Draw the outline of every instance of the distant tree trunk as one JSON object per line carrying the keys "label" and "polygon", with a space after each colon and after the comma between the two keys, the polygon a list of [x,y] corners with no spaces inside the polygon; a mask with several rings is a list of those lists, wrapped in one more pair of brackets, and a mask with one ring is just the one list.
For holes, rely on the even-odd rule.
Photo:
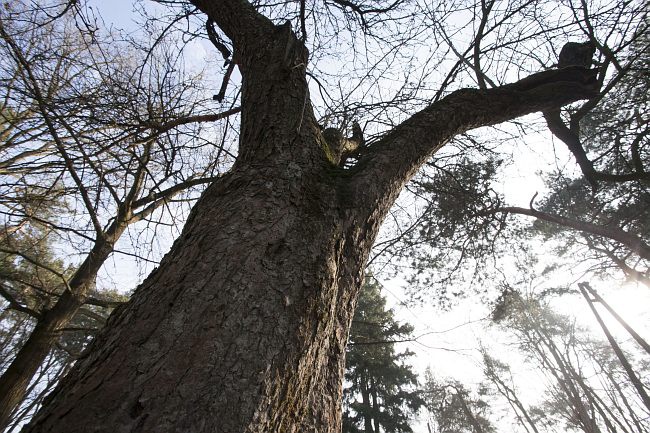
{"label": "distant tree trunk", "polygon": [[119,225],[114,225],[107,240],[98,241],[93,249],[68,283],[68,288],[64,291],[51,309],[45,310],[38,319],[35,327],[8,367],[0,377],[0,430],[6,428],[14,411],[21,403],[25,397],[30,382],[61,335],[62,329],[66,327],[84,304],[91,290],[94,286],[97,273],[104,262],[113,251],[113,235],[119,236],[125,228]]}
{"label": "distant tree trunk", "polygon": [[585,287],[594,298],[596,303],[597,302],[604,306],[607,310],[635,340],[645,351],[646,353],[650,355],[650,344],[646,341],[624,320],[603,298],[592,288],[586,283]]}
{"label": "distant tree trunk", "polygon": [[380,424],[379,419],[380,405],[379,405],[377,393],[375,381],[372,376],[370,379],[371,384],[372,408],[372,416],[374,427],[374,431],[371,433],[380,433]]}
{"label": "distant tree trunk", "polygon": [[594,305],[587,292],[588,289],[592,290],[588,283],[579,283],[578,285],[582,294],[606,336],[613,350],[627,374],[630,381],[634,386],[647,409],[650,410],[650,397],[646,391],[644,385],[637,375],[634,371],[630,363],[599,314]]}
{"label": "distant tree trunk", "polygon": [[528,431],[532,430],[533,433],[540,433],[534,421],[521,401],[513,389],[507,386],[505,382],[496,374],[489,377],[495,385],[500,394],[505,397],[512,408],[521,425]]}
{"label": "distant tree trunk", "polygon": [[[618,395],[618,399],[622,402],[624,409],[617,404],[617,408],[621,418],[628,426],[628,431],[635,431],[643,432],[645,428],[641,425],[645,423],[644,419],[640,419],[635,409],[628,400],[628,395],[624,392],[619,383],[619,378],[614,376],[609,368],[605,368],[601,370],[607,377],[612,386]],[[611,401],[617,401],[614,397]]]}
{"label": "distant tree trunk", "polygon": [[363,414],[364,422],[364,433],[373,433],[372,417],[371,408],[370,397],[370,393],[367,376],[364,373],[361,378],[362,382],[362,403],[365,410]]}
{"label": "distant tree trunk", "polygon": [[539,73],[517,83],[490,90],[465,89],[452,94],[411,117],[373,145],[354,168],[342,169],[324,140],[311,108],[306,79],[307,50],[287,25],[275,26],[243,0],[194,0],[194,4],[209,15],[234,43],[242,76],[242,107],[238,161],[230,172],[210,186],[196,204],[183,231],[156,271],[138,288],[127,305],[113,313],[106,328],[25,431],[81,433],[164,432],[300,432],[327,433],[340,431],[340,409],[345,346],[365,263],[380,224],[406,182],[431,155],[458,133],[594,95],[597,90],[593,72],[578,67]]}
{"label": "distant tree trunk", "polygon": [[462,391],[457,389],[456,392],[455,397],[458,398],[461,408],[466,418],[472,426],[475,433],[483,433],[483,430],[480,424],[468,406]]}
{"label": "distant tree trunk", "polygon": [[[558,384],[563,391],[570,408],[574,413],[575,421],[585,433],[602,433],[592,411],[597,410],[601,415],[605,423],[610,427],[611,423],[597,401],[593,400],[593,395],[582,379],[581,375],[575,370],[569,361],[562,355],[562,351],[558,348],[553,339],[539,323],[533,323],[533,332],[535,336],[530,340],[538,342],[535,348],[543,362],[551,373],[556,379]],[[551,354],[552,362],[548,357],[546,351]]]}
{"label": "distant tree trunk", "polygon": [[460,408],[472,427],[475,433],[483,433],[483,429],[480,422],[476,418],[467,404],[467,402],[465,399],[465,391],[454,386],[450,387],[455,391],[454,397],[458,400],[459,405],[460,403]]}

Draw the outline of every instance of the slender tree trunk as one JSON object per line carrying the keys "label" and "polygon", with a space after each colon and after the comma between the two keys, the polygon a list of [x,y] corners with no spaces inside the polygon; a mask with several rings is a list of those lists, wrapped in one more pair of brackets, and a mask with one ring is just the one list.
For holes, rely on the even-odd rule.
{"label": "slender tree trunk", "polygon": [[[567,397],[571,402],[576,412],[577,417],[585,433],[601,433],[595,413],[597,411],[609,431],[614,431],[616,430],[602,405],[602,402],[589,386],[585,382],[581,374],[576,370],[571,362],[567,357],[563,355],[551,337],[544,329],[537,325],[536,330],[537,334],[541,337],[541,340],[551,354],[556,363],[557,368],[561,373],[561,377],[556,375],[559,384],[565,390]],[[589,404],[586,406],[584,399]]]}
{"label": "slender tree trunk", "polygon": [[[627,412],[627,416],[623,409],[619,407],[619,412],[628,425],[630,430],[634,431],[635,428],[640,433],[648,431],[649,426],[643,427],[641,424],[645,422],[639,419],[637,412],[631,405],[626,394],[620,386],[616,377],[613,377],[611,370],[603,368],[602,374],[606,374],[608,379],[612,386],[618,394],[621,401]],[[612,390],[612,395],[611,400],[616,401],[617,399]]]}
{"label": "slender tree trunk", "polygon": [[456,396],[460,402],[461,408],[467,419],[472,426],[475,433],[483,433],[483,430],[480,424],[468,406],[466,401],[462,393],[456,390]]}
{"label": "slender tree trunk", "polygon": [[648,410],[650,410],[650,397],[646,391],[644,385],[634,371],[630,363],[599,314],[588,295],[587,288],[591,289],[588,283],[579,283],[578,285],[583,296],[586,300],[591,310],[606,336],[613,350],[627,374],[630,381],[637,391],[642,401]]}
{"label": "slender tree trunk", "polygon": [[585,287],[594,298],[598,302],[605,307],[608,311],[624,328],[646,352],[646,353],[650,355],[650,344],[643,339],[621,316],[589,285],[585,283]]}
{"label": "slender tree trunk", "polygon": [[380,409],[374,377],[371,377],[371,385],[372,407],[372,417],[374,425],[374,429],[373,433],[380,433],[380,423],[379,419]]}
{"label": "slender tree trunk", "polygon": [[622,423],[612,411],[609,406],[592,387],[587,384],[576,369],[572,366],[570,368],[571,373],[575,378],[576,382],[579,384],[590,403],[592,408],[592,418],[596,421],[595,412],[599,414],[608,431],[614,433],[618,431],[614,424],[619,425],[621,433],[626,433],[627,431]]}
{"label": "slender tree trunk", "polygon": [[[28,404],[24,399],[20,406],[17,407],[12,414],[10,422],[6,428],[9,431],[15,429],[29,421],[34,414],[36,409],[42,405],[44,398],[52,392],[61,378],[67,373],[73,365],[73,361],[62,365],[57,358],[51,353],[43,364],[39,368],[39,370],[31,382],[30,385],[26,391],[25,398],[30,397]],[[46,384],[45,388],[42,384]]]}
{"label": "slender tree trunk", "polygon": [[501,379],[496,371],[490,371],[488,377],[496,386],[497,390],[508,402],[512,408],[520,422],[528,432],[529,430],[528,426],[532,429],[533,433],[539,433],[536,425],[534,421],[530,416],[527,410],[517,395],[514,389],[507,386],[505,382]]}
{"label": "slender tree trunk", "polygon": [[[548,334],[532,316],[528,316],[530,331],[524,330],[524,334],[533,349],[538,355],[541,362],[554,377],[568,404],[571,413],[565,414],[569,418],[574,418],[574,420],[582,429],[586,433],[601,433],[595,420],[590,414],[583,400],[582,395],[576,386],[576,376],[565,361],[552,338]],[[549,360],[549,353],[551,356]]]}
{"label": "slender tree trunk", "polygon": [[[98,242],[69,282],[68,287],[63,293],[52,308],[43,312],[30,335],[0,378],[0,430],[7,427],[12,413],[25,397],[30,382],[60,336],[61,332],[74,317],[85,301],[90,289],[94,286],[95,278],[101,266],[111,253],[113,248],[113,242],[103,240]],[[124,230],[119,228],[120,233]]]}
{"label": "slender tree trunk", "polygon": [[362,382],[362,401],[364,408],[364,412],[363,416],[364,420],[364,433],[373,433],[372,420],[371,406],[370,399],[370,393],[369,389],[368,380],[364,373],[361,378]]}

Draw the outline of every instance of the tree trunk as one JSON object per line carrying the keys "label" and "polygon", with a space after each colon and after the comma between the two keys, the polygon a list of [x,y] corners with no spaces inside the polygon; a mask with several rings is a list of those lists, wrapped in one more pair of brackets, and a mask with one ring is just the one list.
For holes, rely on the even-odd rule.
{"label": "tree trunk", "polygon": [[592,290],[588,283],[579,283],[578,286],[583,296],[586,300],[591,310],[608,340],[613,350],[627,374],[630,381],[638,393],[642,401],[648,410],[650,410],[650,397],[646,391],[643,383],[634,371],[629,361],[614,338],[590,299],[587,290]]}
{"label": "tree trunk", "polygon": [[339,430],[341,382],[345,344],[363,268],[376,228],[357,220],[339,204],[334,184],[335,176],[306,176],[283,162],[265,168],[247,167],[235,171],[209,188],[194,209],[185,229],[159,267],[137,290],[128,306],[110,318],[108,331],[55,394],[48,408],[36,421],[30,431],[59,431],[64,424],[66,432],[180,432],[333,432]]}
{"label": "tree trunk", "polygon": [[585,287],[594,298],[595,302],[599,303],[604,306],[607,310],[619,323],[635,340],[645,351],[650,356],[650,344],[641,337],[620,315],[598,294],[590,285],[586,284]]}
{"label": "tree trunk", "polygon": [[362,401],[364,409],[363,420],[364,418],[364,433],[373,433],[372,420],[372,415],[370,399],[370,392],[369,387],[368,380],[365,374],[362,374],[361,379],[362,383],[361,388],[362,397]]}
{"label": "tree trunk", "polygon": [[467,420],[471,425],[475,433],[483,433],[483,430],[480,424],[468,406],[463,395],[462,391],[456,390],[456,396],[460,404],[462,410]]}
{"label": "tree trunk", "polygon": [[499,377],[498,373],[494,372],[489,378],[495,385],[499,393],[504,397],[505,397],[511,407],[519,420],[520,424],[525,428],[528,433],[529,430],[528,425],[534,433],[539,433],[536,424],[529,414],[528,411],[520,400],[515,391],[515,390],[507,386],[505,382]]}
{"label": "tree trunk", "polygon": [[[39,318],[35,327],[8,367],[0,377],[0,430],[6,428],[14,411],[24,399],[30,382],[60,336],[61,330],[67,326],[84,303],[91,287],[93,287],[97,273],[101,266],[111,253],[113,249],[113,242],[103,240],[97,242],[93,249],[68,283],[68,287],[62,294],[52,308],[43,312]],[[116,228],[121,235],[123,228],[114,225],[111,232]]]}
{"label": "tree trunk", "polygon": [[372,416],[374,424],[374,433],[380,433],[380,422],[379,418],[380,412],[380,406],[378,400],[376,385],[374,377],[370,377],[371,384],[372,408]]}
{"label": "tree trunk", "polygon": [[[536,348],[542,360],[550,367],[549,370],[556,379],[558,384],[565,394],[567,400],[570,404],[570,407],[574,412],[577,424],[582,428],[585,433],[602,433],[593,414],[593,407],[595,402],[591,399],[586,389],[584,384],[569,362],[561,355],[561,352],[551,337],[537,322],[531,322],[533,331],[538,337],[530,341],[537,340],[539,345]],[[555,365],[549,360],[543,347],[547,349],[555,363]],[[583,398],[584,396],[592,410],[592,414],[590,414]],[[582,393],[579,391],[578,386],[582,389]],[[607,419],[604,415],[602,419]]]}

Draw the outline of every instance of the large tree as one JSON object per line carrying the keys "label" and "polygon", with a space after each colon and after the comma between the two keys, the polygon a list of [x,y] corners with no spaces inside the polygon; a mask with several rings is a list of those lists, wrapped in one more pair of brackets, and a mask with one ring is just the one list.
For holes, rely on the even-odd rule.
{"label": "large tree", "polygon": [[[157,269],[138,288],[128,304],[115,310],[105,329],[26,430],[30,432],[179,432],[334,432],[340,429],[341,384],[346,340],[369,252],[382,222],[403,187],[435,152],[457,135],[474,128],[498,123],[530,113],[550,110],[598,94],[596,72],[579,65],[543,71],[509,84],[487,86],[480,72],[478,41],[475,50],[479,89],[465,88],[441,97],[394,126],[371,144],[355,133],[350,140],[323,133],[313,109],[307,79],[310,57],[306,45],[306,2],[300,2],[295,21],[300,37],[272,6],[240,0],[192,0],[192,4],[217,25],[235,49],[232,60],[242,75],[238,158],[229,172],[211,183],[193,209],[183,231]],[[401,1],[372,9],[346,0],[335,3],[358,17],[365,27],[380,14],[404,5]],[[396,19],[391,25],[407,27],[409,20]],[[355,151],[355,160],[346,158]]]}

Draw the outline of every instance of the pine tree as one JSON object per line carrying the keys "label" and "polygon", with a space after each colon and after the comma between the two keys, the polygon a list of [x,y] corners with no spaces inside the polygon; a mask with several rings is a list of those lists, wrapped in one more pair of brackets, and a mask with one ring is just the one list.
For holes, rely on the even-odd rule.
{"label": "pine tree", "polygon": [[440,433],[492,433],[496,431],[488,418],[490,406],[482,397],[486,390],[482,386],[478,392],[478,396],[474,396],[464,385],[456,381],[440,381],[435,377],[428,368],[425,374],[425,381],[423,392],[426,408],[430,415],[429,431],[433,422],[436,427],[434,431]]}
{"label": "pine tree", "polygon": [[[267,3],[225,0],[164,3],[180,14],[167,29],[182,27],[193,40],[214,22],[221,44],[230,46],[241,85],[235,83],[226,106],[240,109],[233,145],[215,153],[237,154],[230,171],[214,179],[193,208],[183,231],[158,267],[134,293],[128,304],[113,314],[106,327],[24,432],[279,432],[334,433],[340,429],[341,380],[345,347],[364,272],[380,227],[404,187],[435,153],[461,133],[539,111],[548,110],[598,94],[597,72],[578,67],[546,70],[527,75],[538,67],[539,50],[517,69],[519,44],[481,48],[476,36],[472,59],[445,70],[447,47],[438,49],[429,11],[418,2],[385,3],[369,9],[360,3],[318,4],[307,2]],[[339,118],[312,91],[312,83],[323,82],[341,91],[341,106],[360,109],[347,112],[363,123],[367,146],[348,158],[327,142],[321,129],[323,116]],[[158,105],[160,93],[142,92],[129,106],[136,108],[135,125],[150,125],[176,142],[172,126],[207,116],[182,101],[170,107],[191,107],[194,116],[163,124],[157,119],[170,113],[169,105]],[[195,165],[190,154],[175,165],[143,166],[140,157],[129,166],[136,174],[169,173]],[[351,66],[358,81],[338,72],[320,81],[322,67],[340,57],[340,70]],[[400,54],[385,59],[407,69],[384,68],[384,62],[348,60],[359,54]],[[53,105],[41,85],[51,74],[31,80],[28,89],[37,88],[37,106],[46,108]],[[375,35],[373,27],[359,28],[355,22],[394,30],[350,47],[343,38]],[[500,15],[482,21],[499,24],[489,34],[522,36],[512,27],[502,26]],[[408,54],[421,52],[422,44],[436,49],[432,56],[412,65]],[[141,204],[130,191],[124,197],[110,198],[128,218],[124,203]],[[390,99],[385,99],[384,79],[394,84],[399,76],[407,93],[390,91]],[[147,61],[144,71],[154,70],[167,84],[174,73]],[[127,98],[142,75],[137,71],[119,88]],[[466,62],[480,77],[479,88],[459,88],[468,84]],[[159,182],[139,196],[169,205],[168,198],[157,199]],[[148,141],[134,149],[138,152],[151,148],[158,155],[169,147]],[[75,308],[85,299],[87,284],[68,297]],[[78,173],[92,173],[94,178],[119,178],[114,171],[96,173],[90,167]],[[536,10],[526,8],[507,19],[518,23]],[[535,24],[535,34],[545,41],[556,35]],[[85,199],[84,209],[98,216],[92,199]],[[410,81],[411,70],[424,77],[413,88]],[[93,232],[102,237],[104,225],[95,218]],[[380,73],[384,78],[366,89],[363,84]],[[33,63],[23,59],[20,70],[33,71]],[[13,57],[25,58],[20,47],[13,43]],[[114,88],[101,83],[96,87],[112,96]],[[114,151],[131,149],[130,144],[120,140]],[[119,111],[109,125],[126,123]],[[83,11],[75,2],[64,2],[72,12]],[[121,224],[116,230],[126,230],[126,218],[110,220]],[[503,85],[510,77],[529,75],[516,82]],[[347,91],[360,82],[358,98]],[[79,155],[88,153],[88,143],[83,140]],[[382,111],[378,120],[368,103]],[[114,247],[114,236],[100,253]],[[103,114],[104,104],[89,112]],[[468,35],[478,21],[467,23]],[[56,119],[65,120],[57,105]],[[181,57],[182,48],[167,57]],[[75,309],[66,309],[65,322]],[[354,25],[344,36],[339,30]],[[491,66],[484,74],[480,63]],[[24,13],[13,21],[25,22]]]}
{"label": "pine tree", "polygon": [[389,433],[412,432],[409,421],[423,403],[417,390],[417,378],[410,365],[404,363],[413,353],[407,350],[397,354],[394,347],[395,341],[403,340],[412,336],[413,326],[396,322],[393,310],[386,309],[386,300],[381,294],[381,286],[371,278],[362,289],[353,321],[347,354],[346,377],[347,387],[344,392],[346,407],[343,418],[343,431],[347,433],[363,432],[368,433],[377,433],[381,431]]}

